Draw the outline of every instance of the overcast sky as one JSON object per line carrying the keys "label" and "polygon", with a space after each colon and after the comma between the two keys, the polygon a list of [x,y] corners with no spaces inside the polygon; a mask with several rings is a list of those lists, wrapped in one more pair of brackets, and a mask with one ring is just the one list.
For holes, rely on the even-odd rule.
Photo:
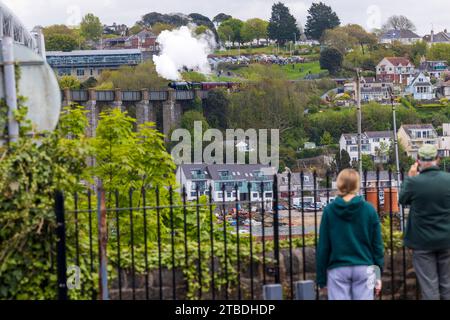
{"label": "overcast sky", "polygon": [[[243,19],[258,17],[266,19],[270,17],[271,7],[275,0],[134,0],[3,0],[22,20],[27,27],[31,28],[36,25],[64,24],[73,25],[78,24],[83,14],[91,12],[99,16],[103,23],[110,24],[114,22],[130,25],[134,24],[143,14],[154,11],[165,13],[181,12],[187,14],[197,12],[212,18],[218,13],[223,12],[238,18]],[[336,11],[343,23],[358,23],[368,29],[380,26],[390,15],[399,14],[407,16],[416,24],[419,35],[428,34],[433,24],[435,31],[441,31],[445,28],[450,29],[450,1],[445,0],[322,0]],[[308,9],[313,1],[291,0],[284,0],[283,2],[290,8],[292,13],[301,24],[305,24]]]}

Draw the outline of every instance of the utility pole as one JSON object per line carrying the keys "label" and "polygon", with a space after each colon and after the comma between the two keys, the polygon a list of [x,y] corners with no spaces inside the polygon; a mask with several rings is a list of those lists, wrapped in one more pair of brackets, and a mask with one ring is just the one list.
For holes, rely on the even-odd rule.
{"label": "utility pole", "polygon": [[[395,149],[396,164],[396,168],[397,184],[398,192],[400,191],[401,181],[400,164],[399,155],[398,136],[397,132],[396,113],[396,109],[394,101],[394,95],[392,87],[388,87],[388,92],[390,96],[391,104],[392,108],[393,124],[394,145]],[[400,215],[401,221],[403,222],[404,217],[403,206],[400,206]],[[402,222],[401,224],[401,231],[403,231],[403,224]]]}
{"label": "utility pole", "polygon": [[358,143],[358,164],[360,177],[362,178],[363,174],[362,161],[362,120],[361,99],[361,84],[360,69],[356,69],[356,88],[357,110],[357,121],[358,133],[357,137]]}

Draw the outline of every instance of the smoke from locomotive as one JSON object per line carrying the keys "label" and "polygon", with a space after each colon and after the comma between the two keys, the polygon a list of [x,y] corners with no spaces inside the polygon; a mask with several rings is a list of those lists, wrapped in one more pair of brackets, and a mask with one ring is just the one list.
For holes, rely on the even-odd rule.
{"label": "smoke from locomotive", "polygon": [[170,80],[182,80],[180,70],[187,69],[196,71],[208,75],[211,71],[207,56],[212,53],[215,46],[214,35],[210,31],[199,36],[193,36],[193,28],[184,26],[172,31],[163,31],[159,36],[157,40],[161,47],[161,55],[153,57],[156,66],[156,70],[161,77]]}

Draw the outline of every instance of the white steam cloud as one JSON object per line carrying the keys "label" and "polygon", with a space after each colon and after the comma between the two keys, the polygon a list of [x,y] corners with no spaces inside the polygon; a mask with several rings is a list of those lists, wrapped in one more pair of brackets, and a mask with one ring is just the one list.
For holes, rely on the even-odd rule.
{"label": "white steam cloud", "polygon": [[211,72],[207,56],[214,51],[215,44],[214,35],[209,31],[198,36],[193,35],[193,28],[184,26],[172,31],[164,31],[158,36],[157,40],[161,47],[161,54],[154,57],[154,62],[156,66],[156,70],[161,77],[170,80],[181,80],[182,78],[180,71],[184,68],[206,74]]}

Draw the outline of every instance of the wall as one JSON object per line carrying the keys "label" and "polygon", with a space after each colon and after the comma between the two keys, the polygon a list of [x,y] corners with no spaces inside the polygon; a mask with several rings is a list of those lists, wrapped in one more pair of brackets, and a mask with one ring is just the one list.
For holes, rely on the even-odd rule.
{"label": "wall", "polygon": [[[394,295],[395,299],[404,299],[404,289],[407,293],[406,299],[417,299],[417,294],[416,279],[414,270],[412,264],[412,257],[409,251],[405,252],[405,266],[403,263],[403,251],[395,252],[393,261],[394,273],[392,273],[391,260],[390,255],[386,255],[385,262],[385,271],[383,277],[383,300],[391,300],[392,282],[394,285]],[[290,292],[289,286],[290,280],[290,256],[288,250],[281,250],[280,269],[283,284],[285,300],[289,298]],[[293,250],[292,260],[293,280],[294,282],[303,280],[303,255],[301,247]],[[154,300],[158,300],[160,296],[159,270],[151,270],[148,275],[149,289],[149,299]],[[315,248],[309,247],[305,249],[306,280],[315,280]],[[263,270],[262,263],[254,263],[254,289],[255,299],[262,299],[263,275]],[[167,300],[172,299],[173,285],[172,287],[173,274],[171,270],[163,269],[162,274],[163,281],[162,285],[163,299]],[[249,265],[242,267],[241,278],[241,290],[243,299],[250,299],[250,288],[251,280],[250,276]],[[127,300],[132,299],[132,280],[130,271],[123,270],[122,275],[122,299]],[[181,300],[186,299],[186,283],[181,271],[177,270],[175,274],[176,290],[176,299]],[[138,275],[136,278],[136,299],[141,300],[146,300],[145,281],[145,275]],[[119,298],[118,282],[114,281],[111,285],[110,295],[111,299],[115,300]],[[237,284],[230,284],[229,299],[237,299]],[[268,264],[266,275],[268,284],[274,283],[273,271]],[[216,299],[225,299],[223,289],[220,293],[216,291]],[[211,292],[203,292],[202,299],[211,299]],[[268,262],[273,256],[272,252],[267,252],[266,255]],[[404,270],[406,275],[406,281],[404,281]],[[392,280],[392,274],[394,274],[393,283]]]}

